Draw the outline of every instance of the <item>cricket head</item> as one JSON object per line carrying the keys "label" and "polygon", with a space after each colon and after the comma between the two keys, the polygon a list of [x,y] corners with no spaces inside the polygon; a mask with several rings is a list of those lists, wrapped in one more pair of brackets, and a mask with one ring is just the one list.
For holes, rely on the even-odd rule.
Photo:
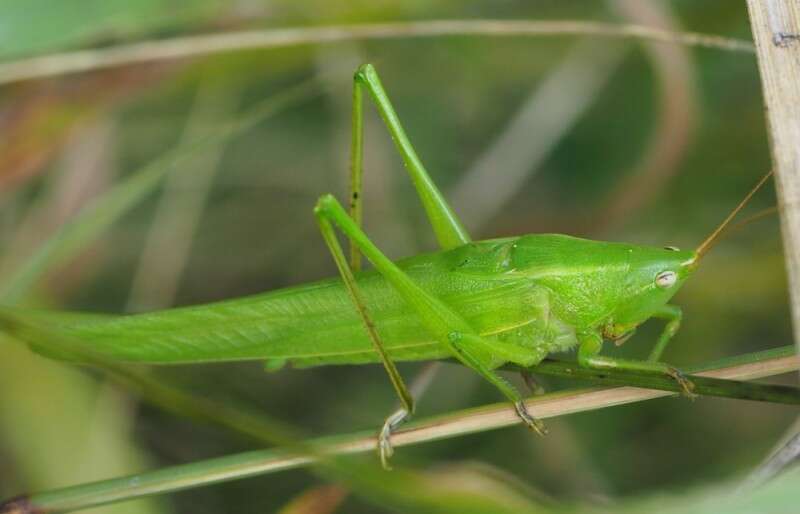
{"label": "cricket head", "polygon": [[629,269],[622,281],[619,306],[612,316],[613,322],[612,335],[619,335],[643,322],[652,316],[669,301],[698,266],[707,253],[717,243],[730,227],[733,220],[770,176],[771,172],[763,177],[758,183],[730,213],[716,229],[693,251],[681,251],[672,247],[661,249],[642,247],[629,248]]}
{"label": "cricket head", "polygon": [[629,251],[627,272],[620,279],[620,283],[617,289],[618,299],[617,306],[610,318],[614,321],[608,336],[621,336],[650,318],[669,302],[697,267],[698,257],[695,251],[683,251],[673,247],[658,248],[648,247],[632,247]]}
{"label": "cricket head", "polygon": [[695,269],[696,252],[581,239],[559,234],[534,234],[515,240],[511,263],[514,273],[521,273],[551,291],[552,308],[557,318],[578,330],[602,329],[607,337],[614,339],[625,334],[650,317],[669,301]]}

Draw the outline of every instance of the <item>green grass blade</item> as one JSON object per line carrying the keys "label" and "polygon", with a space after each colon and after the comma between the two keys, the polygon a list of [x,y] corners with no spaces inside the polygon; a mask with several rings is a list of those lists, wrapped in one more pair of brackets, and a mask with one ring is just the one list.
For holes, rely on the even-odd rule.
{"label": "green grass blade", "polygon": [[[548,359],[529,369],[532,373],[584,380],[599,384],[638,387],[668,391],[681,392],[681,388],[675,380],[659,374],[619,370],[597,370],[580,367],[576,363],[553,359]],[[729,380],[692,374],[687,377],[696,385],[694,392],[698,395],[796,405],[800,405],[800,388],[788,386]],[[794,355],[794,347],[787,346],[751,355],[757,360],[784,357]],[[741,356],[701,366],[687,368],[687,372],[696,373],[720,367],[726,367],[741,363]],[[510,369],[523,369],[516,366],[509,366]]]}

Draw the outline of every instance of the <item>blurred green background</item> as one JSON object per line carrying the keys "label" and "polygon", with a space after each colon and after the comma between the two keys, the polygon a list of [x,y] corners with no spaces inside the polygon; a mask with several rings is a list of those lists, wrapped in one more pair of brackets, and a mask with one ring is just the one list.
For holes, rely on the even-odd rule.
{"label": "blurred green background", "polygon": [[[7,276],[71,214],[133,170],[185,140],[248,112],[249,107],[302,81],[313,80],[321,92],[293,104],[224,147],[199,150],[194,160],[78,257],[48,274],[26,301],[29,305],[117,313],[200,303],[264,291],[335,274],[310,210],[320,193],[346,193],[352,73],[361,62],[374,63],[419,154],[476,239],[532,232],[555,232],[634,243],[690,247],[700,243],[770,165],[755,55],[626,39],[564,37],[474,37],[404,38],[244,51],[0,85],[0,190],[2,210],[0,266]],[[654,492],[667,493],[744,475],[754,468],[794,420],[794,408],[718,399],[665,399],[550,420],[550,436],[541,439],[518,427],[399,449],[395,462],[431,470],[490,469],[560,502],[610,502]],[[575,2],[537,1],[472,2],[424,1],[343,2],[262,0],[92,1],[5,1],[0,8],[0,59],[7,61],[73,50],[185,35],[238,30],[435,19],[574,19],[643,24],[750,39],[744,2],[642,1]],[[163,413],[97,376],[46,360],[5,339],[0,346],[0,496],[60,486],[245,450],[256,445],[219,429]],[[777,217],[748,225],[720,245],[675,300],[684,308],[685,324],[664,357],[679,366],[792,343]],[[162,368],[157,374],[197,394],[257,409],[317,436],[377,428],[396,401],[381,366],[335,367],[265,373],[259,363]],[[434,238],[387,134],[371,105],[367,106],[365,228],[382,249],[397,258],[435,248]],[[302,469],[97,510],[101,512],[272,512],[324,481]],[[419,406],[419,417],[499,400],[493,388],[461,366],[445,365]],[[653,321],[613,355],[645,356],[661,324]],[[341,500],[338,512],[380,512],[358,497],[333,495],[314,512],[328,512]],[[757,196],[752,211],[775,204],[772,191]],[[399,370],[410,378],[420,365],[404,363]],[[571,385],[563,381],[545,380],[549,389]]]}

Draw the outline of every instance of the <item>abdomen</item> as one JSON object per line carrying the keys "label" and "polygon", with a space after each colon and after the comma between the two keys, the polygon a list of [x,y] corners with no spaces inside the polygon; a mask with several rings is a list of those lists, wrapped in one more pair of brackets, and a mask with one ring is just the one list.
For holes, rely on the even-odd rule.
{"label": "abdomen", "polygon": [[[341,280],[332,279],[311,284],[223,302],[137,315],[59,323],[68,336],[89,343],[96,352],[116,360],[159,364],[241,360],[285,360],[297,366],[375,362],[379,359]],[[505,278],[489,273],[461,273],[455,263],[462,257],[452,251],[403,260],[399,264],[424,290],[436,295],[460,314],[482,335],[501,338],[501,342],[524,345],[537,352],[550,348],[559,336],[549,313],[549,292],[523,278]],[[358,279],[368,310],[391,357],[397,360],[435,359],[449,356],[448,351],[430,337],[414,313],[379,274],[367,272],[359,274]]]}

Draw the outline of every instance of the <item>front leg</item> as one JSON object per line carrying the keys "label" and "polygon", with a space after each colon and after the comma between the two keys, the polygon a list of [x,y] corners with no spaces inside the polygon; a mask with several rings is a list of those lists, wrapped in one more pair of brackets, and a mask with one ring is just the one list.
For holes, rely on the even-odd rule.
{"label": "front leg", "polygon": [[678,369],[665,363],[651,360],[644,361],[640,360],[622,359],[607,357],[599,355],[602,348],[603,338],[598,332],[592,332],[580,336],[580,343],[578,351],[578,364],[584,367],[601,370],[617,369],[643,373],[654,373],[660,375],[666,375],[673,379],[681,386],[684,395],[692,399],[696,397],[694,391],[694,384]]}
{"label": "front leg", "polygon": [[665,305],[653,315],[655,317],[666,320],[665,326],[648,358],[649,361],[655,362],[659,361],[666,347],[680,327],[682,319],[682,311],[679,306],[669,305]]}

